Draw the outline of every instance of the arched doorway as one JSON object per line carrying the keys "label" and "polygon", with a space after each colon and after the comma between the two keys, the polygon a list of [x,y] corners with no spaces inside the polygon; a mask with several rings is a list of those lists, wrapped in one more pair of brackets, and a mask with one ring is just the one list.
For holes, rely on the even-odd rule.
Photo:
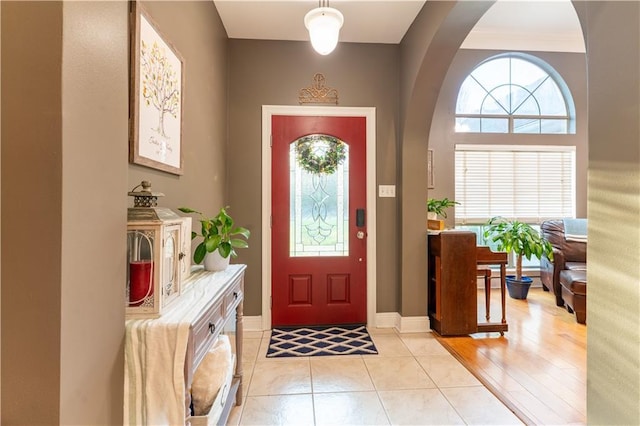
{"label": "arched doorway", "polygon": [[[589,329],[588,416],[591,423],[637,424],[640,420],[640,408],[636,405],[640,394],[640,314],[640,270],[636,267],[640,254],[640,200],[640,132],[637,125],[637,116],[640,109],[640,5],[636,2],[574,2],[583,30],[588,48],[589,126],[589,196],[588,205],[590,250],[588,254],[590,293],[587,310],[591,321]],[[426,270],[423,260],[426,244],[422,235],[416,235],[415,228],[424,221],[424,201],[427,197],[426,180],[426,147],[438,91],[458,44],[492,3],[461,2],[443,5],[427,2],[412,28],[403,41],[403,57],[412,57],[409,52],[423,51],[423,61],[404,64],[402,76],[401,181],[402,191],[401,210],[402,262],[400,274],[401,316],[419,315],[424,313]],[[438,28],[435,33],[428,28]],[[611,206],[621,207],[612,211]]]}

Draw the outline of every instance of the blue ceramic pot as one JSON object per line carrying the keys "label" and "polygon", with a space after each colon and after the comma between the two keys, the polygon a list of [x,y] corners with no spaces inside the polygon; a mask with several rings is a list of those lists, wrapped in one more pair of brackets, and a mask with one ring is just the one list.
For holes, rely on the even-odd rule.
{"label": "blue ceramic pot", "polygon": [[516,279],[515,275],[507,275],[505,278],[508,292],[511,298],[518,299],[527,299],[528,292],[533,280],[527,276],[522,276],[521,280]]}

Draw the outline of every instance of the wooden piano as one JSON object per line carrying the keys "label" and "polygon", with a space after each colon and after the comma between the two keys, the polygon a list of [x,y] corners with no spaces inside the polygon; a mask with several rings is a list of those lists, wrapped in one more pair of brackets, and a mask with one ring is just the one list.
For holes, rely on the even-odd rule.
{"label": "wooden piano", "polygon": [[[498,332],[502,335],[509,329],[506,320],[505,282],[507,254],[503,252],[493,252],[487,247],[476,247],[476,234],[469,231],[448,230],[428,233],[428,279],[427,283],[428,303],[427,309],[431,328],[441,335],[463,335],[481,332]],[[500,322],[490,322],[490,297],[492,272],[491,265],[500,265],[500,284],[502,300],[502,317]],[[485,291],[486,322],[478,322],[478,301],[477,280],[478,276],[484,277]]]}

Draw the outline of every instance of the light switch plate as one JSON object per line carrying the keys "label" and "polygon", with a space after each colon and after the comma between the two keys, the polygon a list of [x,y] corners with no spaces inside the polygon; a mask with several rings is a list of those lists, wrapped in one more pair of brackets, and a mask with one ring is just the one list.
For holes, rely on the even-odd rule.
{"label": "light switch plate", "polygon": [[379,197],[395,197],[395,185],[379,185]]}

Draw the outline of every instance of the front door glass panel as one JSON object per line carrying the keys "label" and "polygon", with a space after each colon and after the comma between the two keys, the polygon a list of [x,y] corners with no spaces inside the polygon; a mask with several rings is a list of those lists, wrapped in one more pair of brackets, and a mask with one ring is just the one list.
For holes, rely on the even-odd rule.
{"label": "front door glass panel", "polygon": [[301,138],[290,144],[289,160],[290,170],[290,257],[325,256],[349,256],[349,150],[347,144],[331,136],[315,134]]}

